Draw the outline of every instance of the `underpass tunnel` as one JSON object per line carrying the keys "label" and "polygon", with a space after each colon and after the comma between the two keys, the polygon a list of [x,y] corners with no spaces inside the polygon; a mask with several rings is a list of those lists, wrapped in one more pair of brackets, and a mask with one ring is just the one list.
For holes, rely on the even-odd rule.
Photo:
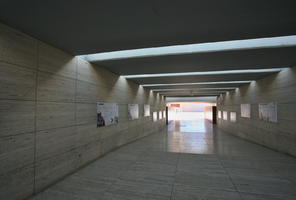
{"label": "underpass tunnel", "polygon": [[296,200],[296,0],[257,0],[203,0],[183,1],[169,0],[153,1],[115,0],[74,1],[0,0],[0,200],[197,200],[281,200]]}

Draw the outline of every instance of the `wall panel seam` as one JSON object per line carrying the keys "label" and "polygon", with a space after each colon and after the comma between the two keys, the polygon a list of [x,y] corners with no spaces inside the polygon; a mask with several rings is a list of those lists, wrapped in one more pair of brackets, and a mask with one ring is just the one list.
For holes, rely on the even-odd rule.
{"label": "wall panel seam", "polygon": [[35,87],[35,95],[34,116],[34,158],[33,171],[34,169],[33,178],[33,194],[37,193],[36,192],[36,164],[37,146],[36,142],[37,136],[37,110],[38,92],[38,86],[39,70],[38,72],[39,64],[39,42],[40,41],[36,40],[36,64],[37,70],[36,68]]}

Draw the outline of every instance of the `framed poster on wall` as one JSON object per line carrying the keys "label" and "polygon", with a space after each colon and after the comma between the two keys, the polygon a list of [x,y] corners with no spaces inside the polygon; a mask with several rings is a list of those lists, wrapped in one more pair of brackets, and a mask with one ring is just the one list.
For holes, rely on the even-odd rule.
{"label": "framed poster on wall", "polygon": [[157,121],[157,112],[153,112],[153,120],[154,122]]}
{"label": "framed poster on wall", "polygon": [[130,120],[134,120],[139,118],[139,108],[138,104],[128,104],[128,119]]}
{"label": "framed poster on wall", "polygon": [[227,111],[223,111],[223,120],[228,120],[228,115]]}
{"label": "framed poster on wall", "polygon": [[236,120],[236,112],[230,112],[230,121],[232,122],[236,122],[237,118]]}
{"label": "framed poster on wall", "polygon": [[150,116],[150,105],[148,104],[144,104],[144,117]]}
{"label": "framed poster on wall", "polygon": [[108,125],[117,124],[118,122],[118,105],[117,103],[113,103],[97,102],[97,127],[108,126]]}
{"label": "framed poster on wall", "polygon": [[159,119],[162,119],[162,111],[159,111]]}
{"label": "framed poster on wall", "polygon": [[241,117],[250,118],[251,118],[251,105],[249,104],[241,104]]}
{"label": "framed poster on wall", "polygon": [[258,105],[259,113],[259,119],[266,121],[272,122],[276,123],[278,121],[277,118],[277,103],[275,102],[272,102],[268,103],[261,103]]}

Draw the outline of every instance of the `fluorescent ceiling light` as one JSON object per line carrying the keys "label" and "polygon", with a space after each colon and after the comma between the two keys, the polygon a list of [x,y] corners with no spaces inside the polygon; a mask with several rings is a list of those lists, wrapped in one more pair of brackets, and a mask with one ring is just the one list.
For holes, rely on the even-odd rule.
{"label": "fluorescent ceiling light", "polygon": [[190,54],[197,53],[216,52],[220,51],[241,50],[251,49],[266,48],[276,48],[283,47],[296,46],[296,35],[289,36],[273,37],[265,38],[249,39],[241,40],[237,40],[217,42],[194,44],[180,45],[159,47],[147,48],[127,50],[116,51],[100,53],[81,55],[79,56],[91,62],[95,61],[99,61],[120,59],[157,56],[170,55]]}
{"label": "fluorescent ceiling light", "polygon": [[200,101],[209,102],[214,102],[216,103],[217,98],[212,96],[206,97],[207,96],[203,97],[168,97],[166,98],[166,102],[188,102],[192,101],[196,102]]}
{"label": "fluorescent ceiling light", "polygon": [[253,73],[269,73],[282,71],[283,70],[288,68],[270,68],[268,69],[255,69],[237,70],[231,70],[217,71],[213,71],[195,72],[191,72],[173,73],[168,73],[150,74],[146,74],[128,75],[121,75],[124,77],[128,79],[138,78],[142,78],[161,77],[165,77],[184,76],[203,75],[217,75],[234,74]]}
{"label": "fluorescent ceiling light", "polygon": [[159,94],[164,95],[181,94],[179,95],[184,94],[197,95],[201,94],[199,95],[215,94],[219,94],[217,95],[222,94],[228,92],[226,91],[215,91],[201,92],[197,92],[185,91],[179,92],[181,91],[177,92],[171,91],[168,91],[164,92],[159,92]]}
{"label": "fluorescent ceiling light", "polygon": [[187,95],[183,94],[168,94],[163,96],[168,97],[195,97],[204,96],[202,97],[211,96],[217,96],[217,97],[221,95],[219,94],[191,94],[193,95],[189,94],[190,95],[186,94]]}
{"label": "fluorescent ceiling light", "polygon": [[225,88],[182,88],[170,89],[172,88],[168,89],[153,89],[152,91],[158,92],[165,91],[180,91],[184,90],[184,91],[188,90],[192,91],[207,90],[233,90],[237,88],[235,87],[229,87]]}
{"label": "fluorescent ceiling light", "polygon": [[189,85],[205,85],[222,84],[242,84],[251,83],[252,81],[253,80],[250,80],[246,81],[229,81],[213,82],[206,82],[190,83],[180,83],[164,84],[145,84],[141,85],[144,87],[148,87],[165,86],[172,86]]}

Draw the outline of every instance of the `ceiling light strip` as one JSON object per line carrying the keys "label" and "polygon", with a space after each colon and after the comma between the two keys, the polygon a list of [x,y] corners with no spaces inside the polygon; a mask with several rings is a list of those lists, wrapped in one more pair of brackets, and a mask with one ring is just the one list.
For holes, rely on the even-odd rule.
{"label": "ceiling light strip", "polygon": [[124,77],[128,79],[139,78],[145,78],[162,77],[166,77],[185,76],[195,76],[200,75],[198,76],[205,75],[224,75],[235,74],[254,73],[269,73],[278,72],[286,69],[288,68],[270,68],[268,69],[254,69],[236,70],[232,70],[214,71],[194,72],[190,72],[174,73],[168,73],[150,74],[146,74],[128,75],[121,75]]}
{"label": "ceiling light strip", "polygon": [[163,84],[144,84],[141,86],[146,87],[150,87],[167,86],[174,86],[191,85],[206,85],[223,84],[245,84],[253,82],[251,81],[253,80],[250,80],[246,81],[229,81],[213,82],[205,82],[189,83],[179,83]]}
{"label": "ceiling light strip", "polygon": [[128,50],[124,50],[108,52],[83,55],[78,56],[91,62],[100,61],[110,60],[131,58],[142,57],[161,56],[166,55],[175,55],[186,54],[201,53],[214,52],[236,50],[256,49],[263,48],[276,48],[283,47],[296,46],[296,35],[292,35],[288,36],[275,37],[261,38],[252,39],[236,40],[228,41],[214,42],[182,45],[168,46],[161,47],[145,48]]}
{"label": "ceiling light strip", "polygon": [[191,91],[197,91],[202,90],[200,91],[211,90],[233,90],[237,88],[238,87],[227,87],[225,88],[177,88],[173,89],[175,88],[161,89],[154,89],[152,90],[156,92],[169,91],[184,91],[182,90],[186,91],[190,90]]}

